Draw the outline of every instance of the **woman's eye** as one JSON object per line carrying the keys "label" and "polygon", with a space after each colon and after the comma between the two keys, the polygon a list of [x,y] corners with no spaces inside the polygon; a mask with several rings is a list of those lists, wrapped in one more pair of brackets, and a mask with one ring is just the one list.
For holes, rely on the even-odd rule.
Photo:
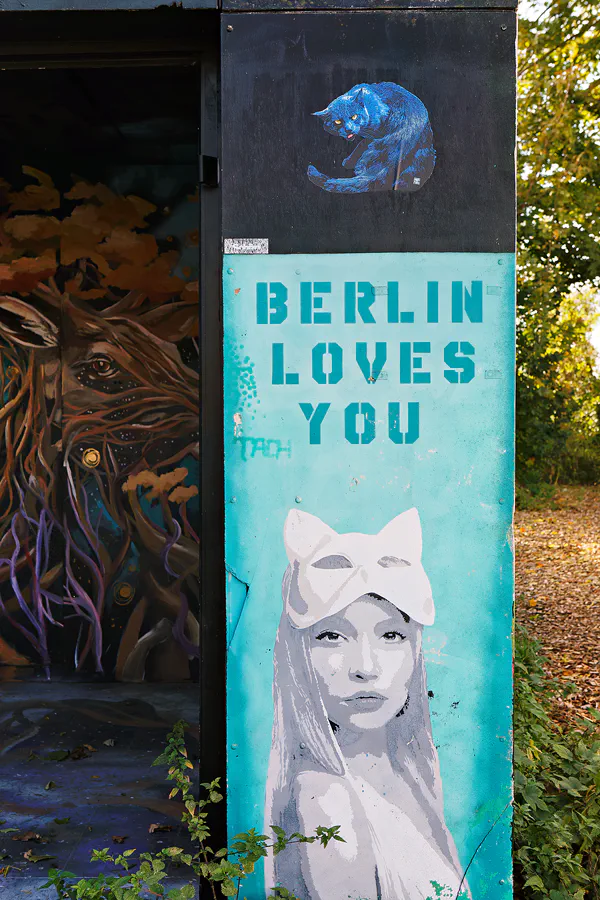
{"label": "woman's eye", "polygon": [[325,642],[338,642],[343,639],[342,635],[338,633],[330,631],[326,631],[319,634],[316,638],[317,640]]}
{"label": "woman's eye", "polygon": [[405,641],[407,636],[397,631],[390,631],[383,634],[383,637],[385,641],[390,643],[395,642],[399,643]]}
{"label": "woman's eye", "polygon": [[355,114],[351,116],[351,120],[353,121],[357,120],[358,116],[359,115]]}
{"label": "woman's eye", "polygon": [[114,375],[118,370],[113,361],[107,357],[96,357],[87,364],[95,375],[102,377],[106,377]]}
{"label": "woman's eye", "polygon": [[341,125],[342,123],[342,121],[340,120],[334,120],[334,124],[337,125]]}

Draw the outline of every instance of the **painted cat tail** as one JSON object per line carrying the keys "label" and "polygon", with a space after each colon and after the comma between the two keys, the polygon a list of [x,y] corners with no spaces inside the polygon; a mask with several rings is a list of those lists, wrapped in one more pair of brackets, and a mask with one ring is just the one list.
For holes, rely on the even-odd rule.
{"label": "painted cat tail", "polygon": [[311,182],[324,189],[326,183],[329,179],[325,175],[321,173],[311,164],[308,168],[307,173],[309,178]]}

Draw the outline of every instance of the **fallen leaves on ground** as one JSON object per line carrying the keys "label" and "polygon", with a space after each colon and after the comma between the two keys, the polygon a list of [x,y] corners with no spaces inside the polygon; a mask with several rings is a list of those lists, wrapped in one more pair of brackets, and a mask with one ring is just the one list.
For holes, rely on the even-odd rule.
{"label": "fallen leaves on ground", "polygon": [[69,758],[69,751],[65,750],[59,750],[50,752],[46,756],[47,761],[63,761]]}
{"label": "fallen leaves on ground", "polygon": [[19,867],[11,865],[7,865],[1,868],[0,869],[0,876],[7,877],[10,871],[14,869],[16,871],[22,871]]}
{"label": "fallen leaves on ground", "polygon": [[40,843],[46,843],[47,839],[40,834],[31,830],[20,834],[14,835],[12,838],[13,841],[35,842]]}
{"label": "fallen leaves on ground", "polygon": [[98,752],[92,745],[88,744],[84,744],[74,748],[69,754],[71,759],[76,760],[87,758],[93,753]]}
{"label": "fallen leaves on ground", "polygon": [[548,672],[566,685],[576,684],[576,691],[565,699],[556,699],[556,718],[563,723],[572,723],[588,709],[600,707],[600,487],[559,487],[555,500],[556,509],[517,511],[515,518],[516,578],[516,616],[541,643],[548,660]]}
{"label": "fallen leaves on ground", "polygon": [[89,744],[82,744],[71,750],[62,749],[53,751],[47,754],[45,758],[49,761],[57,761],[61,762],[69,759],[74,760],[78,760],[87,758],[93,753],[97,752],[96,748]]}
{"label": "fallen leaves on ground", "polygon": [[29,850],[22,854],[25,859],[30,862],[36,863],[37,862],[56,859],[56,857],[51,855],[44,854],[36,855],[33,850]]}

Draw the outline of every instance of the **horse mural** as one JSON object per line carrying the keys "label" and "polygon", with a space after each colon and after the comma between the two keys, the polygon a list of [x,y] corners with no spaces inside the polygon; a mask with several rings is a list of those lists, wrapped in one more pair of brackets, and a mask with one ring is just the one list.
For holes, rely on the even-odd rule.
{"label": "horse mural", "polygon": [[[198,529],[199,401],[197,292],[194,285],[174,273],[178,255],[144,232],[155,207],[136,198],[118,198],[105,187],[78,182],[68,195],[68,216],[31,215],[27,200],[14,200],[3,225],[5,243],[0,248],[0,287],[19,288],[0,295],[0,455],[0,665],[40,665],[48,677],[54,668],[130,681],[190,679],[198,653]],[[37,279],[19,283],[19,274],[36,259]],[[72,236],[74,218],[80,230],[77,245]],[[23,253],[23,234],[29,235],[28,254]]]}

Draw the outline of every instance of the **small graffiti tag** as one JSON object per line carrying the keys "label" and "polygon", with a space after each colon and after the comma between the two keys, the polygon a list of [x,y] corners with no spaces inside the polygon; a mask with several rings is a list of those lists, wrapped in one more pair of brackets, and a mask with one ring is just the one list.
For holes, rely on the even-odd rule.
{"label": "small graffiti tag", "polygon": [[281,455],[286,454],[288,458],[291,458],[292,452],[292,446],[289,440],[285,443],[278,439],[274,439],[236,435],[234,438],[234,443],[239,443],[241,448],[241,459],[246,460],[254,457],[260,454],[265,458],[279,459]]}

